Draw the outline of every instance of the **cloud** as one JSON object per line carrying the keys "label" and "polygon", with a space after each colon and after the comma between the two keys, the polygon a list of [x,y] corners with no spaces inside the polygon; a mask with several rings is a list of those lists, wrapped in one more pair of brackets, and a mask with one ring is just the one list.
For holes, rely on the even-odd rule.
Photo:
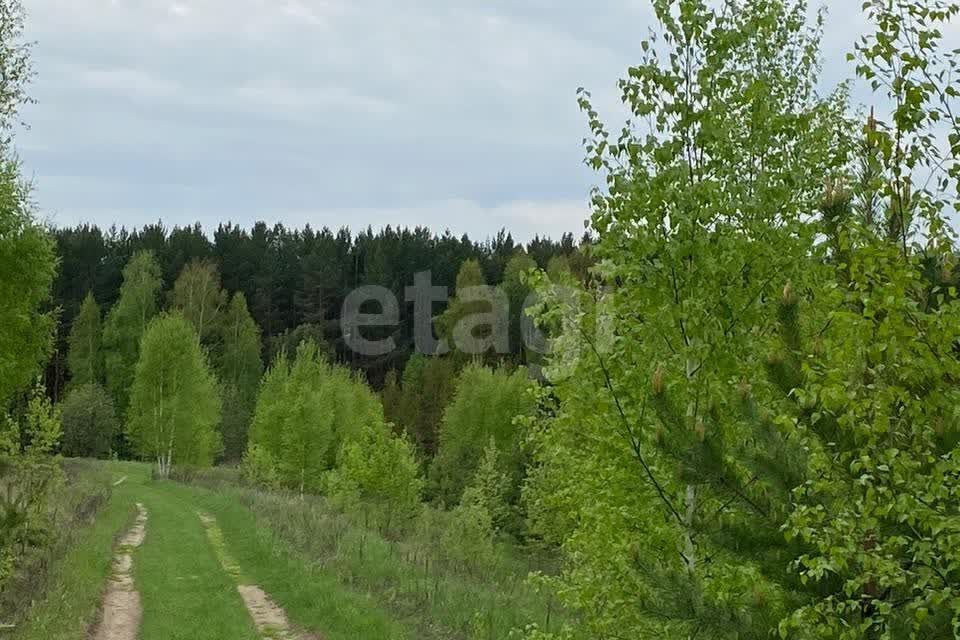
{"label": "cloud", "polygon": [[[585,122],[576,105],[575,88],[591,88],[601,112],[614,126],[625,117],[617,105],[616,81],[639,55],[639,34],[645,34],[650,14],[648,0],[600,0],[592,4],[521,0],[405,0],[31,0],[28,32],[36,41],[36,104],[23,113],[33,127],[17,139],[26,168],[36,177],[38,203],[64,225],[82,220],[139,225],[162,217],[171,223],[200,221],[210,228],[226,217],[247,222],[258,218],[331,225],[425,224],[488,236],[504,225],[519,235],[581,233],[590,187],[600,180],[582,165]],[[827,48],[847,48],[854,8],[835,8]],[[846,66],[824,70],[830,79],[851,75]]]}

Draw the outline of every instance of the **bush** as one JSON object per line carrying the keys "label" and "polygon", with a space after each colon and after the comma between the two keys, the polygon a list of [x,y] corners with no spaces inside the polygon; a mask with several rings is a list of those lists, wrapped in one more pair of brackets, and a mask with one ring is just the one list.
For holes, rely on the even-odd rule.
{"label": "bush", "polygon": [[328,482],[328,492],[333,499],[343,504],[355,504],[360,500],[372,506],[381,532],[405,529],[418,513],[423,485],[412,444],[404,438],[391,433],[385,424],[366,424],[359,438],[346,443],[341,452],[337,469],[331,473]]}
{"label": "bush", "polygon": [[105,458],[109,457],[114,436],[117,432],[119,426],[112,400],[107,392],[100,385],[92,383],[75,387],[68,393],[61,406],[63,433],[61,452],[67,457],[78,457]]}

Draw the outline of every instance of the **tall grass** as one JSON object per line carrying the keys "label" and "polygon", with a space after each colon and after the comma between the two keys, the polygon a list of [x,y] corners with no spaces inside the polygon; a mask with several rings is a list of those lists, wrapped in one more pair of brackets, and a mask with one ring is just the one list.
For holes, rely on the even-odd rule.
{"label": "tall grass", "polygon": [[44,506],[46,516],[43,529],[32,532],[30,544],[25,544],[16,549],[12,573],[0,586],[0,621],[7,630],[15,628],[24,621],[33,603],[44,596],[49,589],[67,552],[74,543],[77,535],[93,522],[101,508],[108,502],[111,492],[108,473],[94,462],[81,460],[64,460],[62,464],[65,480],[63,488],[54,493],[49,503]]}
{"label": "tall grass", "polygon": [[345,514],[322,497],[289,495],[240,486],[235,472],[221,469],[210,472],[180,474],[179,478],[231,496],[253,511],[259,525],[302,555],[303,560],[354,590],[369,593],[425,639],[506,640],[513,631],[534,623],[545,630],[559,626],[557,602],[553,595],[533,587],[526,578],[532,571],[551,573],[556,570],[556,557],[543,550],[498,541],[488,553],[464,553],[451,534],[451,514],[425,505],[420,518],[403,533],[391,532],[387,536],[376,528],[362,505]]}

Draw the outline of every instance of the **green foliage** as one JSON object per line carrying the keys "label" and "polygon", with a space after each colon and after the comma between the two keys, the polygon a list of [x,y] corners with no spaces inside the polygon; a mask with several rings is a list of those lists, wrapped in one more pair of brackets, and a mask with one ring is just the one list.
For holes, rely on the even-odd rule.
{"label": "green foliage", "polygon": [[458,504],[466,486],[479,467],[485,448],[493,438],[502,461],[502,468],[511,481],[511,498],[514,498],[523,473],[522,434],[517,425],[516,418],[532,413],[535,399],[528,393],[531,384],[524,371],[518,370],[513,373],[472,364],[465,368],[458,379],[453,400],[444,413],[441,425],[438,453],[430,468],[430,478],[438,498],[447,504]]}
{"label": "green foliage", "polygon": [[220,428],[224,445],[224,458],[233,461],[239,460],[246,448],[247,436],[256,401],[256,395],[263,369],[263,365],[260,354],[261,348],[259,329],[247,309],[245,297],[241,292],[233,296],[220,324],[221,344],[217,368],[223,391],[223,419]]}
{"label": "green foliage", "polygon": [[102,383],[103,365],[101,315],[99,306],[90,291],[85,298],[76,317],[73,322],[68,339],[68,347],[67,364],[71,374],[71,384],[77,386],[96,384]]}
{"label": "green foliage", "polygon": [[270,489],[279,489],[281,484],[277,468],[277,462],[274,458],[265,448],[255,444],[251,444],[244,453],[241,468],[243,478],[250,484]]}
{"label": "green foliage", "polygon": [[384,423],[366,423],[357,438],[345,442],[338,457],[337,467],[330,475],[328,482],[328,494],[334,499],[346,500],[345,506],[371,508],[382,532],[388,532],[406,529],[419,512],[423,483],[413,447],[404,437],[393,434]]}
{"label": "green foliage", "polygon": [[523,252],[518,252],[507,262],[504,273],[503,281],[500,286],[509,304],[510,315],[509,326],[510,352],[521,354],[521,361],[525,361],[528,357],[526,353],[523,331],[525,322],[522,311],[532,289],[525,279],[527,273],[537,268],[537,264],[530,256]]}
{"label": "green foliage", "polygon": [[[593,135],[587,142],[588,163],[605,174],[607,190],[594,192],[595,273],[608,286],[564,300],[552,286],[543,287],[549,310],[540,319],[557,338],[546,372],[553,398],[545,397],[533,437],[536,463],[525,494],[534,532],[563,544],[569,564],[559,586],[567,604],[582,616],[584,636],[767,638],[790,609],[809,596],[785,570],[796,551],[781,535],[803,452],[796,440],[777,430],[768,414],[785,396],[766,376],[767,338],[778,321],[776,300],[788,280],[803,291],[825,272],[810,260],[816,245],[816,228],[808,222],[818,216],[824,181],[842,171],[851,147],[843,92],[824,100],[817,95],[819,25],[808,24],[805,2],[753,0],[708,3],[682,0],[652,2],[659,26],[641,43],[642,59],[621,83],[622,99],[635,118],[619,135],[607,133],[585,91],[580,95]],[[745,397],[761,409],[746,411]]]}
{"label": "green foliage", "polygon": [[63,430],[61,454],[71,457],[107,458],[111,452],[114,436],[119,430],[119,424],[110,395],[98,384],[90,383],[79,385],[73,385],[60,407]]}
{"label": "green foliage", "polygon": [[456,384],[458,367],[456,359],[418,354],[411,357],[404,369],[400,385],[396,386],[388,380],[384,390],[383,400],[386,417],[410,436],[422,454],[431,457],[436,454],[438,442],[439,428],[444,410],[452,397]]}
{"label": "green foliage", "polygon": [[446,343],[448,348],[456,353],[474,341],[485,341],[492,335],[493,328],[487,323],[480,322],[481,318],[491,313],[491,304],[486,299],[477,299],[474,295],[480,287],[488,285],[480,265],[475,259],[469,259],[461,265],[456,277],[455,294],[449,303],[446,310],[436,320],[438,334]]}
{"label": "green foliage", "polygon": [[328,356],[332,353],[325,340],[323,326],[308,323],[299,325],[293,329],[286,330],[281,334],[271,337],[268,343],[268,363],[272,364],[280,357],[294,357],[301,344],[308,341],[314,343],[322,354]]}
{"label": "green foliage", "polygon": [[[5,146],[0,146],[0,297],[4,302],[0,309],[0,407],[5,407],[15,392],[27,386],[35,375],[50,350],[54,316],[51,312],[42,313],[41,309],[48,300],[56,266],[53,244],[44,227],[34,220],[29,199],[29,187],[20,176],[18,162],[8,158]],[[16,82],[4,76],[5,81],[0,89],[0,125],[6,123],[9,116],[6,92],[16,89]],[[0,15],[0,28],[9,27],[9,14]],[[0,70],[5,71],[11,60],[0,58]],[[0,38],[0,53],[12,44]]]}
{"label": "green foliage", "polygon": [[492,436],[484,451],[476,472],[469,486],[465,489],[460,502],[460,506],[473,506],[486,511],[492,530],[501,530],[510,518],[511,510],[506,501],[510,491],[510,478],[500,469],[499,460],[500,456],[495,440]]}
{"label": "green foliage", "polygon": [[11,575],[19,558],[30,548],[44,545],[49,537],[51,517],[49,503],[62,484],[62,472],[55,454],[62,432],[59,412],[45,395],[42,385],[38,382],[31,393],[21,422],[5,415],[0,423],[0,588]]}
{"label": "green foliage", "polygon": [[316,344],[308,341],[301,344],[292,363],[285,357],[278,358],[265,375],[260,388],[249,440],[250,446],[258,446],[275,461],[277,475],[284,486],[303,492],[320,492],[323,488],[325,473],[335,465],[337,453],[346,442],[359,436],[364,425],[383,424],[383,411],[379,400],[367,386],[353,377],[348,370],[330,363],[320,354]]}
{"label": "green foliage", "polygon": [[216,264],[208,260],[193,260],[185,266],[178,277],[170,294],[170,307],[179,311],[194,327],[202,341],[206,342],[218,330],[222,312],[227,302],[227,296],[220,286],[220,277]]}
{"label": "green foliage", "polygon": [[216,429],[221,417],[220,393],[214,376],[209,367],[194,326],[178,313],[160,315],[150,323],[144,335],[130,396],[127,427],[129,439],[137,455],[144,459],[156,461],[160,476],[168,476],[173,464],[202,466],[211,464],[221,445]]}
{"label": "green foliage", "polygon": [[119,413],[125,415],[129,402],[130,390],[139,356],[141,339],[149,323],[157,312],[157,302],[162,284],[160,268],[152,252],[145,251],[134,254],[124,269],[119,299],[106,315],[103,332],[104,368],[107,388],[113,397]]}

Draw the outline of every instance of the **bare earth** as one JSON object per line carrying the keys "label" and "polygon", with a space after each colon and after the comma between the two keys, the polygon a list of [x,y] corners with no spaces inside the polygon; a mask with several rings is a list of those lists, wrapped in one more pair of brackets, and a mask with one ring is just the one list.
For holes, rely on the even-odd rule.
{"label": "bare earth", "polygon": [[142,608],[139,594],[136,590],[132,574],[133,561],[132,552],[144,542],[148,514],[143,504],[137,503],[138,515],[133,526],[119,542],[113,561],[113,573],[110,579],[103,599],[101,619],[91,636],[93,640],[136,640],[142,617]]}

